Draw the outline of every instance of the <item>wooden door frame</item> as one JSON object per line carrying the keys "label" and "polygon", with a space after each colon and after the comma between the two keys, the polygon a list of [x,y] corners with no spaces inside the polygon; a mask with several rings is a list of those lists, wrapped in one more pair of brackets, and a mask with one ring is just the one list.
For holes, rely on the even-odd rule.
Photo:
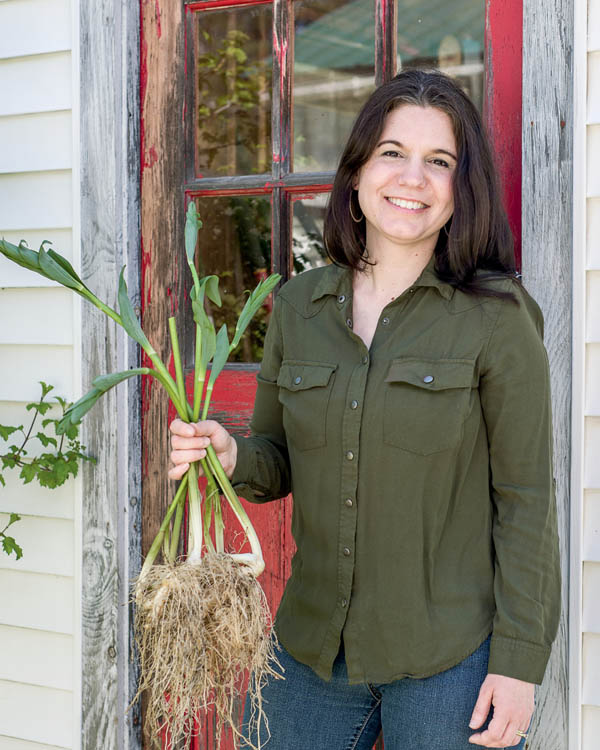
{"label": "wooden door frame", "polygon": [[[182,191],[166,189],[158,176],[149,182],[148,162],[167,152],[177,154],[177,130],[184,84],[174,75],[170,97],[165,91],[163,101],[175,105],[166,124],[162,151],[144,150],[148,135],[140,132],[138,97],[147,95],[154,76],[176,74],[168,64],[161,68],[165,46],[173,51],[183,40],[178,0],[140,0],[140,4],[101,0],[95,4],[79,3],[79,62],[82,268],[84,277],[106,298],[115,298],[119,266],[127,260],[129,289],[135,295],[162,238],[170,249],[181,228]],[[527,286],[540,303],[546,316],[546,339],[552,367],[560,524],[564,550],[568,547],[568,490],[570,355],[572,182],[571,167],[573,132],[572,90],[573,0],[527,0],[523,22],[523,153],[522,218],[523,272]],[[140,478],[141,472],[139,392],[133,387],[124,395],[102,401],[87,420],[85,442],[103,458],[97,466],[84,469],[82,610],[84,614],[82,666],[83,676],[81,748],[92,750],[100,746],[113,750],[142,747],[135,713],[123,718],[130,693],[129,618],[125,594],[129,578],[140,566]],[[567,746],[566,679],[568,646],[568,567],[564,553],[565,608],[547,679],[537,697],[541,704],[531,749],[562,750]],[[135,352],[87,309],[83,320],[82,351],[83,388],[100,372],[135,365]],[[139,175],[142,170],[166,228],[140,250],[139,223]],[[145,428],[155,430],[166,452],[166,406],[149,393],[146,400]],[[173,308],[182,303],[181,277],[174,263],[166,263]],[[164,458],[156,459],[143,470],[154,477],[156,488],[166,490]],[[147,18],[154,33],[151,45],[146,33],[139,51],[140,19]],[[491,54],[499,54],[491,18]],[[117,442],[116,452],[109,455],[105,450],[108,440]],[[152,295],[152,287],[145,283],[146,294]],[[487,104],[501,106],[495,99]]]}

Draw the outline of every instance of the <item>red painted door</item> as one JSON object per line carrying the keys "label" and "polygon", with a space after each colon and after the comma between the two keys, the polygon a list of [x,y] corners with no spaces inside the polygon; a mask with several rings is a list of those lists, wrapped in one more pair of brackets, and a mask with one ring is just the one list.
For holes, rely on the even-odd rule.
{"label": "red painted door", "polygon": [[[166,346],[166,316],[176,310],[180,327],[190,339],[187,271],[183,256],[183,215],[187,201],[195,200],[204,223],[199,242],[198,263],[203,273],[219,273],[225,302],[222,310],[213,310],[216,322],[234,323],[247,290],[265,273],[276,270],[285,278],[325,262],[321,234],[326,202],[340,150],[358,110],[375,85],[391,78],[400,67],[435,66],[456,77],[483,111],[495,141],[509,216],[519,246],[520,226],[522,0],[273,0],[210,0],[204,3],[175,0],[142,0],[141,34],[143,323],[157,349]],[[224,371],[213,399],[211,415],[241,434],[247,432],[254,397],[255,379],[269,312],[266,307],[238,352],[237,361]],[[166,464],[166,406],[148,383],[144,395],[144,510],[143,548],[152,538],[167,501]],[[274,612],[281,596],[294,547],[290,532],[291,499],[248,509],[264,548],[267,568],[261,579]],[[202,717],[194,748],[217,748],[212,717]],[[233,747],[228,738],[219,747]]]}

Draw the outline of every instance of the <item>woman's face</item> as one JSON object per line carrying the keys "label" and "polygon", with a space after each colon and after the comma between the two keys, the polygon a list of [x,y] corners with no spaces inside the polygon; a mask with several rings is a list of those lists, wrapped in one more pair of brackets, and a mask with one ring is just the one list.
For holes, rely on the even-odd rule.
{"label": "woman's face", "polygon": [[369,158],[356,175],[353,186],[358,192],[358,199],[366,220],[366,245],[372,257],[393,246],[401,247],[410,251],[433,251],[440,230],[453,214],[452,181],[458,154],[451,121],[447,114],[435,108],[404,104],[395,109],[387,116],[379,142]]}

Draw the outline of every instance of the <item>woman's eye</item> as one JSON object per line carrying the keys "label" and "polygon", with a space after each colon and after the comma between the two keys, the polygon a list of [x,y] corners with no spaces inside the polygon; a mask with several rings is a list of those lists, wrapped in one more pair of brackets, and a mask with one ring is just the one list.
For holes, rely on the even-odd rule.
{"label": "woman's eye", "polygon": [[444,168],[449,168],[450,164],[446,161],[442,159],[433,159],[432,161],[435,165],[440,166]]}
{"label": "woman's eye", "polygon": [[389,156],[395,158],[399,157],[401,156],[400,152],[399,152],[395,150],[387,150],[382,154],[385,156]]}

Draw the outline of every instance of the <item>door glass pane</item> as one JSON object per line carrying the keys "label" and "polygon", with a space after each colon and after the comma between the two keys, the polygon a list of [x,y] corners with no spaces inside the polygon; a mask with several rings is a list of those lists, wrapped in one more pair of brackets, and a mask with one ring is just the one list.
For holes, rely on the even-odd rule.
{"label": "door glass pane", "polygon": [[336,168],[340,153],[359,108],[374,88],[375,21],[373,0],[297,0],[294,4],[295,39],[294,44],[294,82],[293,105],[294,127],[294,153],[293,168],[295,172],[332,170]]}
{"label": "door glass pane", "polygon": [[230,8],[214,11],[203,11],[196,14],[195,56],[196,62],[196,171],[199,176],[215,176],[263,173],[270,170],[271,138],[272,6],[267,4],[252,7]]}
{"label": "door glass pane", "polygon": [[292,244],[293,254],[293,270],[294,274],[329,263],[323,244],[323,228],[326,205],[329,197],[329,193],[314,193],[316,194],[296,195],[292,196],[293,204]]}
{"label": "door glass pane", "polygon": [[[268,275],[271,264],[271,208],[269,196],[217,196],[213,197],[200,197],[196,199],[197,208],[203,224],[198,241],[197,262],[200,275],[215,274],[219,276],[222,307],[218,308],[207,300],[206,307],[214,322],[217,331],[226,322],[230,341],[240,313],[247,299],[246,291],[252,290],[260,280]],[[258,312],[235,352],[230,356],[229,361],[248,362],[259,362],[262,358],[264,338],[272,301],[268,300]]]}
{"label": "door glass pane", "polygon": [[408,67],[435,67],[459,79],[464,89],[481,111],[483,101],[485,4],[484,0],[398,0],[397,70]]}

